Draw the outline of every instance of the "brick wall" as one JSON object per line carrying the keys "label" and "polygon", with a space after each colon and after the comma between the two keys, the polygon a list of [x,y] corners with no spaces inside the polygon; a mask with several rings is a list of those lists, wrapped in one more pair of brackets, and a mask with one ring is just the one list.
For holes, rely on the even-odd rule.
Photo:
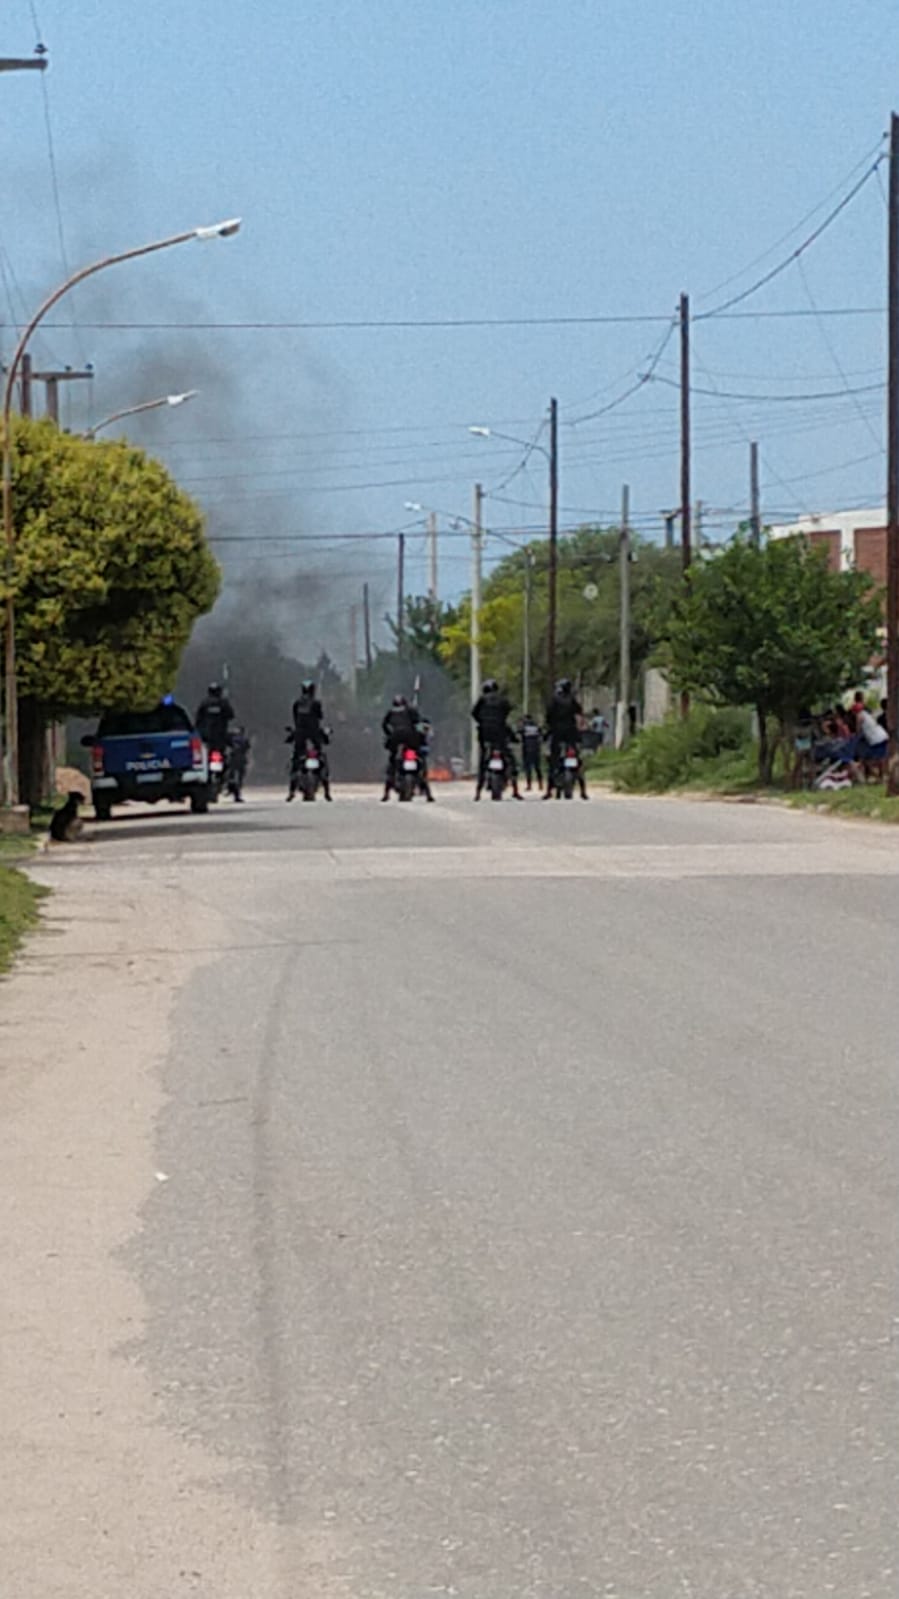
{"label": "brick wall", "polygon": [[885,527],[858,527],[854,533],[854,559],[856,568],[870,573],[879,586],[885,586],[887,579],[887,531]]}
{"label": "brick wall", "polygon": [[828,554],[828,566],[830,571],[838,573],[841,569],[841,535],[839,530],[814,530],[808,536],[810,544],[815,547],[826,547]]}

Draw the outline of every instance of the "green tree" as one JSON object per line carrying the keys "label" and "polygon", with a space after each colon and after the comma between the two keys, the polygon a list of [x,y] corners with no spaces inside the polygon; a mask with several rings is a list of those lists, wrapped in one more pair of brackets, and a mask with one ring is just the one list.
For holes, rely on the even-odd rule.
{"label": "green tree", "polygon": [[671,611],[665,628],[670,671],[677,688],[701,694],[717,704],[754,706],[760,726],[759,773],[763,782],[770,782],[778,739],[790,735],[801,712],[859,682],[877,649],[882,600],[865,572],[830,572],[826,554],[800,539],[771,539],[757,547],[740,535],[719,556],[694,565]]}
{"label": "green tree", "polygon": [[[557,673],[597,685],[617,683],[620,640],[619,530],[587,527],[559,540],[557,598]],[[530,601],[528,609],[528,645],[531,663],[532,699],[536,706],[550,690],[547,672],[548,590],[548,542],[538,541],[510,555],[496,567],[487,580],[479,616],[481,653],[485,674],[499,677],[514,700],[521,702],[524,643],[525,591],[530,561]],[[635,681],[657,648],[660,624],[680,580],[680,563],[676,554],[635,536],[632,540],[631,589],[631,661]],[[442,631],[441,658],[458,678],[467,676],[470,653],[471,621],[470,598],[464,600],[453,623]]]}
{"label": "green tree", "polygon": [[94,443],[59,432],[51,423],[17,421],[14,434],[13,483],[16,550],[13,582],[16,605],[22,798],[33,804],[41,796],[43,731],[51,720],[95,714],[105,708],[146,707],[171,687],[195,618],[212,607],[219,589],[219,570],[205,540],[202,513],[159,463],[124,442]]}
{"label": "green tree", "polygon": [[[441,641],[445,630],[453,625],[457,614],[455,608],[428,595],[424,596],[407,596],[404,603],[402,644],[404,656],[411,661],[427,659],[438,661],[441,657]],[[399,632],[396,621],[391,617],[388,622],[395,641],[399,645]]]}

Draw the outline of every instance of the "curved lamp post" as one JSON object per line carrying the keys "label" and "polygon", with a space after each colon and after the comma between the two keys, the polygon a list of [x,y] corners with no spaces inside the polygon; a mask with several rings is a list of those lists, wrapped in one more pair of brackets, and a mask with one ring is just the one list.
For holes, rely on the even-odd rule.
{"label": "curved lamp post", "polygon": [[93,439],[96,434],[119,421],[134,415],[164,407],[177,407],[195,397],[199,391],[193,390],[178,394],[171,394],[125,408],[111,414],[85,431],[83,438]]}
{"label": "curved lamp post", "polygon": [[194,240],[204,241],[234,236],[240,229],[241,219],[230,219],[210,226],[197,227],[145,245],[107,256],[75,272],[44,300],[23,331],[7,370],[2,409],[2,509],[5,546],[5,572],[7,591],[5,610],[5,704],[4,801],[7,807],[18,804],[19,790],[17,674],[16,667],[14,575],[15,539],[13,520],[11,455],[11,411],[13,390],[27,345],[42,320],[64,295],[81,282],[107,268]]}

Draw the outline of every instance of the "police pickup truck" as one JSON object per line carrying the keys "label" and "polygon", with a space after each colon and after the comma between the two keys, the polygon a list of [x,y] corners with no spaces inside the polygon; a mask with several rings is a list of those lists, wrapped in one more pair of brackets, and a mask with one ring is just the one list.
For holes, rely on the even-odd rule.
{"label": "police pickup truck", "polygon": [[204,814],[209,806],[208,752],[188,713],[168,697],[150,711],[105,713],[95,734],[83,737],[82,745],[90,749],[92,797],[97,821],[109,820],[113,803],[135,800],[146,803],[189,801],[193,813]]}

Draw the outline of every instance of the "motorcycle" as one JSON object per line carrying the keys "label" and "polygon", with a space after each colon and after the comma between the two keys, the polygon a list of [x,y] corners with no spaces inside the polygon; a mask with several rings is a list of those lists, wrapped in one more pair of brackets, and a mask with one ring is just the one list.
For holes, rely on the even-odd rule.
{"label": "motorcycle", "polygon": [[580,755],[576,746],[570,745],[560,754],[556,769],[553,775],[553,784],[557,798],[564,797],[567,801],[573,798],[575,786],[582,782],[582,768]]}
{"label": "motorcycle", "polygon": [[412,800],[419,786],[421,771],[421,760],[419,752],[410,747],[402,747],[397,753],[394,766],[393,783],[400,801],[407,802]]}
{"label": "motorcycle", "polygon": [[304,802],[314,802],[318,791],[322,784],[322,758],[316,746],[311,740],[307,740],[304,751],[295,762],[291,777],[292,794],[300,793]]}
{"label": "motorcycle", "polygon": [[209,803],[215,804],[219,799],[225,779],[225,757],[221,749],[213,747],[209,749],[207,795]]}
{"label": "motorcycle", "polygon": [[320,788],[324,790],[325,798],[329,798],[328,776],[323,755],[313,740],[305,738],[302,753],[297,744],[294,729],[287,728],[285,742],[293,747],[289,768],[289,786],[287,801],[292,801],[299,792],[305,802],[313,802]]}
{"label": "motorcycle", "polygon": [[487,762],[487,781],[492,801],[501,801],[508,781],[508,767],[506,755],[501,749],[492,749]]}

